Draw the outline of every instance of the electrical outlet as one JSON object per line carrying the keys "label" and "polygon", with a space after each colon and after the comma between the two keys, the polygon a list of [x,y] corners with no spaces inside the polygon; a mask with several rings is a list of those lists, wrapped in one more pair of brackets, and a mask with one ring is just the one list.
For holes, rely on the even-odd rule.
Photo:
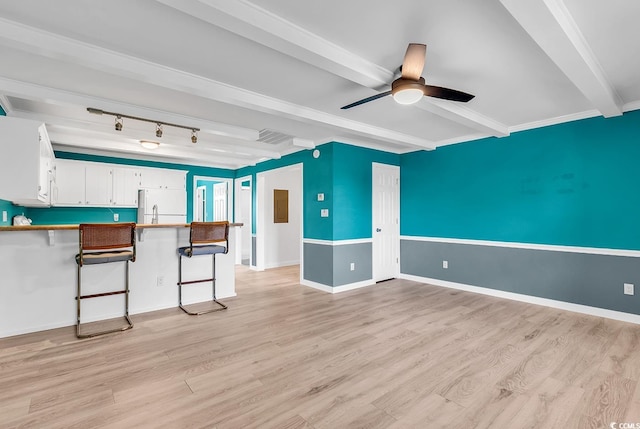
{"label": "electrical outlet", "polygon": [[321,209],[321,217],[329,217],[329,209]]}
{"label": "electrical outlet", "polygon": [[444,269],[448,269],[448,261],[444,260],[442,262],[442,268]]}
{"label": "electrical outlet", "polygon": [[318,193],[317,196],[317,201],[324,201],[324,193]]}
{"label": "electrical outlet", "polygon": [[164,286],[164,276],[160,275],[158,276],[157,277],[157,286],[160,287]]}
{"label": "electrical outlet", "polygon": [[7,222],[8,220],[8,215],[7,211],[2,211],[2,222]]}
{"label": "electrical outlet", "polygon": [[118,222],[119,220],[119,214],[117,213],[113,213],[113,218],[114,222]]}
{"label": "electrical outlet", "polygon": [[624,283],[624,294],[627,295],[634,295],[634,284],[626,283]]}
{"label": "electrical outlet", "polygon": [[353,262],[351,263],[350,264],[350,270],[353,271],[355,270],[355,263]]}

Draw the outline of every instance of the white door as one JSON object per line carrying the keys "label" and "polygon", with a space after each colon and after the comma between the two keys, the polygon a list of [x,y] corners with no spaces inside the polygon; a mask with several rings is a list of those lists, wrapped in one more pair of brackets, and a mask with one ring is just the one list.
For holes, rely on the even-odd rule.
{"label": "white door", "polygon": [[399,182],[399,167],[390,165],[373,163],[372,169],[373,184],[372,207],[373,211],[372,216],[373,258],[372,262],[373,270],[373,278],[376,282],[397,277],[399,273],[399,242],[400,238],[399,219],[399,205],[400,201]]}
{"label": "white door", "polygon": [[223,221],[227,220],[227,183],[226,182],[222,183],[217,183],[213,185],[214,205],[213,203],[214,213],[214,221]]}
{"label": "white door", "polygon": [[206,219],[206,186],[198,186],[196,193],[196,205],[195,222],[204,222]]}

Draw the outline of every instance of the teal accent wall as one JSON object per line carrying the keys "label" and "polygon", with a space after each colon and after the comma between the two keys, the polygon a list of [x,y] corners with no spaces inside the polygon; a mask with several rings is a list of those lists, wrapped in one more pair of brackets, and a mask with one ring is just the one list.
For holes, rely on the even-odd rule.
{"label": "teal accent wall", "polygon": [[[255,209],[257,187],[256,174],[262,172],[303,162],[303,208],[304,226],[303,237],[311,239],[332,240],[371,238],[372,220],[372,163],[376,162],[396,165],[400,165],[400,155],[334,142],[316,147],[320,152],[320,157],[316,159],[312,157],[311,151],[302,151],[285,156],[278,160],[270,160],[253,166],[236,170],[236,177],[252,176],[254,186],[252,186],[253,205]],[[319,217],[322,208],[329,209],[330,216],[326,218]],[[324,201],[317,201],[317,193],[324,193]],[[253,209],[253,234],[255,234],[256,216]]]}
{"label": "teal accent wall", "polygon": [[126,222],[137,222],[137,209],[133,208],[115,208],[87,207],[52,207],[50,208],[25,208],[26,214],[32,221],[32,225],[57,225],[87,223],[109,223],[113,222],[113,213],[119,213],[119,223]]}
{"label": "teal accent wall", "polygon": [[[160,162],[92,155],[55,151],[56,158],[108,163],[115,164],[183,170],[188,172],[186,185],[187,195],[187,222],[191,222],[193,215],[193,176],[206,176],[228,178],[234,178],[234,170]],[[76,208],[55,207],[51,208],[31,208],[25,209],[29,217],[33,220],[33,224],[76,224],[82,222],[113,222],[113,212],[120,213],[120,222],[136,221],[136,209],[106,208]]]}
{"label": "teal accent wall", "polygon": [[1,105],[0,108],[0,116],[6,116],[6,112],[5,111],[2,107]]}
{"label": "teal accent wall", "polygon": [[407,235],[624,249],[640,250],[640,167],[640,111],[634,111],[615,118],[593,118],[515,133],[508,137],[487,139],[444,147],[430,152],[421,151],[401,155],[401,235]]}
{"label": "teal accent wall", "polygon": [[0,225],[6,226],[11,225],[13,216],[23,213],[25,209],[21,207],[13,205],[10,201],[2,200],[0,199],[0,217],[2,213],[3,211],[7,211],[7,222],[3,222],[1,216],[0,219]]}
{"label": "teal accent wall", "polygon": [[333,231],[333,239],[338,240],[368,238],[372,238],[372,162],[393,165],[400,165],[400,155],[371,149],[336,143],[334,147],[334,169],[333,198],[334,202]]}

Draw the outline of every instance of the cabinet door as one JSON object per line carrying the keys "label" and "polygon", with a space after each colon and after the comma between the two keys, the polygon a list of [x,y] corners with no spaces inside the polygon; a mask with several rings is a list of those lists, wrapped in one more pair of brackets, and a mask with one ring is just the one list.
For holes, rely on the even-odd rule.
{"label": "cabinet door", "polygon": [[86,183],[85,198],[85,204],[93,206],[108,206],[112,204],[113,198],[113,171],[111,167],[97,164],[87,164],[86,167],[85,179]]}
{"label": "cabinet door", "polygon": [[171,189],[186,189],[186,172],[182,171],[177,171],[165,170],[163,177],[163,182],[164,188]]}
{"label": "cabinet door", "polygon": [[140,186],[140,173],[138,170],[131,168],[119,168],[117,167],[113,169],[113,205],[125,207],[137,207],[138,190]]}
{"label": "cabinet door", "polygon": [[141,170],[141,187],[148,189],[158,189],[163,188],[163,176],[166,170],[156,169],[151,169],[147,169]]}
{"label": "cabinet door", "polygon": [[50,142],[44,125],[42,125],[38,128],[39,142],[39,155],[38,188],[38,199],[44,202],[50,202],[50,188],[51,182],[50,182],[53,169],[53,161],[54,157]]}
{"label": "cabinet door", "polygon": [[84,164],[76,161],[56,160],[56,190],[53,203],[56,205],[67,205],[76,206],[85,204],[85,168]]}

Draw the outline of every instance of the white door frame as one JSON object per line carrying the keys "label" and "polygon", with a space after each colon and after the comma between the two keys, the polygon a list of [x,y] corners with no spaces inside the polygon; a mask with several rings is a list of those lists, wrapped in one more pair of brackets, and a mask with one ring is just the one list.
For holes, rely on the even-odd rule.
{"label": "white door frame", "polygon": [[[196,201],[194,205],[194,212],[193,219],[196,221],[206,221],[206,186],[197,186],[195,196]],[[202,217],[198,216],[201,212]]]}
{"label": "white door frame", "polygon": [[[378,226],[375,221],[376,217],[375,193],[376,191],[376,170],[381,169],[393,170],[397,172],[397,193],[396,202],[397,212],[394,214],[397,220],[395,225],[393,247],[386,257],[397,258],[394,265],[394,277],[397,278],[400,273],[400,263],[399,265],[400,249],[400,185],[399,181],[400,177],[400,167],[395,165],[372,162],[372,167],[372,275],[374,281],[379,281],[384,279],[379,278],[379,271],[377,270],[376,251],[376,229]],[[380,245],[378,241],[377,245]]]}
{"label": "white door frame", "polygon": [[[253,218],[252,213],[254,209],[253,204],[253,180],[251,175],[235,179],[235,209],[234,222],[238,222],[237,214],[241,212],[241,203],[240,199],[242,187],[242,182],[249,181],[251,189],[250,202],[250,211],[247,223],[241,227],[237,229],[236,238],[238,244],[236,247],[236,264],[242,264],[242,237],[246,234],[252,235],[252,229]],[[250,245],[249,254],[250,261],[249,266],[253,266],[253,241],[252,237],[249,241]]]}
{"label": "white door frame", "polygon": [[304,269],[303,249],[304,227],[304,167],[303,163],[297,163],[261,172],[256,174],[256,205],[253,210],[256,210],[256,260],[255,269],[262,272],[265,268],[264,260],[265,261],[264,233],[266,225],[266,220],[268,215],[263,208],[265,206],[266,196],[265,181],[268,174],[278,170],[299,167],[300,169],[301,202],[300,207],[300,241],[299,245],[300,253],[300,280],[302,280]]}
{"label": "white door frame", "polygon": [[194,176],[193,179],[192,195],[193,205],[192,219],[195,218],[195,214],[197,209],[197,200],[196,196],[197,188],[197,182],[200,180],[208,181],[225,182],[227,183],[227,220],[231,221],[233,218],[233,183],[234,179],[209,176]]}

